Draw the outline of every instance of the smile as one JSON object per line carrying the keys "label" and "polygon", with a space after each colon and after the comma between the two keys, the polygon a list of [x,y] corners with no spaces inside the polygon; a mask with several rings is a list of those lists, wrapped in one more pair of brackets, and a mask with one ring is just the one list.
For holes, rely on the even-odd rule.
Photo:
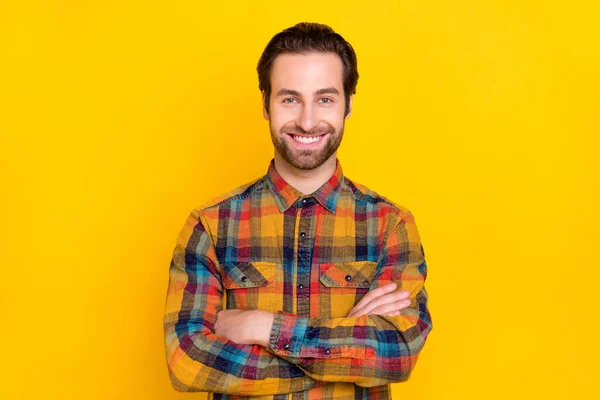
{"label": "smile", "polygon": [[318,142],[326,135],[324,135],[309,137],[297,135],[291,135],[295,141],[300,142],[298,143],[309,144]]}

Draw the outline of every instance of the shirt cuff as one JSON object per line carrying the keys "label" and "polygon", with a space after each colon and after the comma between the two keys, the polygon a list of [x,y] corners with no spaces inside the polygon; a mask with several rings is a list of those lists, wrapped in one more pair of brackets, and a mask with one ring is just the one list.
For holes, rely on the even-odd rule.
{"label": "shirt cuff", "polygon": [[301,317],[294,314],[284,312],[280,310],[275,313],[269,341],[269,349],[278,355],[294,357],[300,357],[300,353],[309,319],[305,317]]}
{"label": "shirt cuff", "polygon": [[274,353],[283,357],[306,358],[324,358],[322,359],[343,357],[352,358],[366,358],[375,356],[375,349],[365,344],[351,343],[339,343],[335,345],[330,345],[327,339],[319,338],[319,329],[314,327],[309,327],[310,318],[299,316],[279,310],[274,315],[274,320],[271,330],[268,348]]}

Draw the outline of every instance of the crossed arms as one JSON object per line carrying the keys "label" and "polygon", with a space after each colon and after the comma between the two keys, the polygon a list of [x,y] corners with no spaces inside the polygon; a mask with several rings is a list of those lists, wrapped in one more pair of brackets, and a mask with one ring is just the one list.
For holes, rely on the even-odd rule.
{"label": "crossed arms", "polygon": [[[423,251],[413,217],[408,212],[400,216],[387,237],[371,289],[345,318],[304,317],[280,311],[274,314],[260,310],[221,310],[223,291],[216,255],[204,217],[194,209],[179,235],[169,270],[169,284],[164,315],[165,349],[170,376],[174,388],[181,391],[205,391],[238,395],[271,395],[306,390],[316,386],[319,381],[344,381],[367,387],[405,381],[412,371],[432,325],[427,305],[428,296],[424,286],[427,271]],[[408,294],[409,306],[397,302]],[[403,290],[392,293],[396,287]]]}

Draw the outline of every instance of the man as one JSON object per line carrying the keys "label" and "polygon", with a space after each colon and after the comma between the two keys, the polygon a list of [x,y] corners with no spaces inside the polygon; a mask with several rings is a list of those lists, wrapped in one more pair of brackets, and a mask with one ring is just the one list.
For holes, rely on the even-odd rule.
{"label": "man", "polygon": [[172,384],[179,391],[208,391],[210,399],[240,399],[252,396],[262,399],[390,399],[390,384],[408,379],[432,326],[425,287],[426,267],[423,250],[411,212],[344,176],[336,152],[343,136],[345,119],[349,117],[358,77],[356,56],[350,44],[326,25],[302,22],[274,36],[264,51],[257,67],[265,117],[269,122],[275,153],[265,175],[193,210],[178,237],[169,272],[170,278],[164,319],[166,355]]}

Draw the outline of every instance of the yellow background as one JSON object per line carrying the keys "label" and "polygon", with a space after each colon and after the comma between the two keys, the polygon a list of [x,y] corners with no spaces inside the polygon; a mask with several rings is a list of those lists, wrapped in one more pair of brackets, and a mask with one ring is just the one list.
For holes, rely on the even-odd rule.
{"label": "yellow background", "polygon": [[354,106],[338,156],[348,177],[409,208],[415,214],[429,264],[427,284],[434,327],[410,381],[393,386],[394,398],[445,399],[598,399],[598,271],[599,173],[598,156],[600,68],[597,2],[591,1],[412,1],[392,2],[238,2],[4,1],[0,3],[0,90],[1,252],[0,309],[2,360],[0,399],[131,399],[204,398],[204,394],[178,394],[170,385],[163,348],[162,317],[171,255],[177,235],[192,207],[265,173],[272,154],[267,122],[262,118],[255,63],[273,34],[300,21],[326,22],[344,36],[357,51],[360,75]]}

